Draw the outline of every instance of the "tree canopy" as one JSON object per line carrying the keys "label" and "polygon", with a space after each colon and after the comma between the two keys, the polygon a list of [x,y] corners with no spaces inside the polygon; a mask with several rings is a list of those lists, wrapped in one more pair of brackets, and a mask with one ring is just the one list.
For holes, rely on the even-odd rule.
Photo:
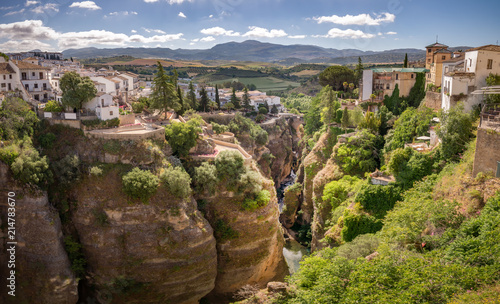
{"label": "tree canopy", "polygon": [[62,104],[65,106],[78,109],[82,108],[84,103],[86,103],[93,99],[97,94],[97,90],[92,80],[88,77],[82,77],[74,71],[68,72],[63,75],[60,80],[60,88],[62,91]]}
{"label": "tree canopy", "polygon": [[174,84],[176,82],[175,75],[171,76],[167,75],[160,62],[158,62],[158,70],[152,84],[152,89],[150,97],[151,103],[150,108],[160,110],[160,113],[166,113],[170,109],[177,111],[181,110],[181,106],[179,103],[179,97],[177,96],[176,87]]}
{"label": "tree canopy", "polygon": [[323,71],[319,75],[319,83],[323,86],[329,85],[337,91],[343,88],[343,82],[351,83],[356,81],[354,71],[347,67],[343,66],[330,66]]}

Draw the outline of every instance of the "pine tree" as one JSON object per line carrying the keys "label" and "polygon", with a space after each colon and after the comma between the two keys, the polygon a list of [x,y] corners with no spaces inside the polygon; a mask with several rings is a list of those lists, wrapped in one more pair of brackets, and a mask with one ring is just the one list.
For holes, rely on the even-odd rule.
{"label": "pine tree", "polygon": [[219,95],[218,87],[216,84],[215,89],[215,102],[217,105],[217,109],[220,110],[221,108],[220,100]]}
{"label": "pine tree", "polygon": [[207,112],[208,107],[209,99],[207,95],[207,93],[204,87],[203,86],[200,92],[201,97],[200,100],[199,110],[205,112]]}
{"label": "pine tree", "polygon": [[231,103],[234,105],[235,109],[239,109],[241,107],[239,99],[236,96],[236,91],[234,87],[232,89]]}
{"label": "pine tree", "polygon": [[177,85],[177,96],[179,100],[180,108],[180,110],[176,112],[180,115],[183,115],[187,109],[188,110],[190,108],[188,104],[186,103],[185,103],[182,90],[179,85],[178,87]]}
{"label": "pine tree", "polygon": [[243,106],[245,110],[249,110],[251,107],[248,93],[248,89],[246,86],[243,90],[244,93],[242,98]]}
{"label": "pine tree", "polygon": [[178,97],[176,93],[176,89],[173,83],[172,77],[168,76],[165,72],[160,62],[158,62],[158,70],[152,84],[152,91],[150,96],[151,102],[151,108],[160,110],[160,113],[166,113],[170,109],[176,110],[176,111],[180,109],[180,105],[178,102]]}
{"label": "pine tree", "polygon": [[358,64],[356,66],[355,70],[355,74],[356,84],[359,86],[360,81],[362,80],[363,70],[364,69],[361,58],[359,56],[358,59]]}
{"label": "pine tree", "polygon": [[197,109],[197,103],[196,96],[192,82],[190,82],[189,86],[189,90],[187,95],[187,99],[190,104],[191,108],[193,109]]}

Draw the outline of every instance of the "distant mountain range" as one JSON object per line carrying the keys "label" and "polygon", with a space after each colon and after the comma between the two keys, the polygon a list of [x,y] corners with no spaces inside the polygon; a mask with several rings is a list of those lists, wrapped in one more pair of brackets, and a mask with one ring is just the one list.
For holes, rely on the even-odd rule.
{"label": "distant mountain range", "polygon": [[248,40],[243,42],[230,42],[216,45],[209,49],[183,49],[157,48],[123,48],[101,49],[92,47],[77,49],[70,49],[63,51],[65,58],[73,57],[83,59],[101,57],[110,57],[124,55],[132,56],[138,58],[151,58],[181,60],[227,60],[273,62],[280,62],[283,64],[290,64],[322,62],[327,62],[343,64],[354,63],[361,57],[364,63],[402,62],[406,52],[410,60],[421,60],[425,58],[425,51],[420,49],[399,49],[382,51],[378,52],[372,51],[363,51],[355,49],[344,49],[342,50],[311,45],[284,45],[269,43],[265,43],[253,40]]}

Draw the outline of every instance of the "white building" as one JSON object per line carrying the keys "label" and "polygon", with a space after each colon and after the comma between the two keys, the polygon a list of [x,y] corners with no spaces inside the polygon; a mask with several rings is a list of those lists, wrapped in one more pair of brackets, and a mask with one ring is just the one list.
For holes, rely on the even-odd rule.
{"label": "white building", "polygon": [[26,90],[31,96],[34,100],[46,102],[50,99],[54,98],[54,94],[52,88],[49,78],[49,74],[50,68],[43,67],[29,62],[21,61],[14,61],[14,65],[15,63],[19,69],[20,76],[21,82]]}
{"label": "white building", "polygon": [[6,62],[4,58],[0,56],[0,92],[13,91],[17,89],[21,89],[22,85],[20,79],[19,70],[17,66],[11,61]]}
{"label": "white building", "polygon": [[472,95],[471,93],[476,90],[486,86],[486,79],[489,74],[500,74],[500,46],[494,45],[488,45],[466,50],[463,62],[459,60],[456,65],[450,64],[443,68],[442,99],[442,108],[447,110],[454,106],[459,102],[463,102],[465,111],[470,111],[476,105],[480,104],[483,97],[480,95]]}
{"label": "white building", "polygon": [[84,104],[83,108],[91,110],[95,112],[99,119],[103,120],[107,120],[119,117],[119,109],[118,105],[114,103],[113,98],[110,94],[107,94],[102,92],[98,92],[96,97],[90,101]]}

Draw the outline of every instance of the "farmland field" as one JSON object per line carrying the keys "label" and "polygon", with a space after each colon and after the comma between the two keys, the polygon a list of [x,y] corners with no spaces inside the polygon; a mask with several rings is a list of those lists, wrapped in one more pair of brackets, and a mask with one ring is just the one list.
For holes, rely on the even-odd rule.
{"label": "farmland field", "polygon": [[280,79],[273,77],[252,77],[250,78],[228,78],[223,80],[219,80],[210,82],[210,84],[221,84],[228,81],[239,81],[245,85],[254,84],[258,90],[263,91],[277,91],[286,90],[289,86],[296,87],[300,85],[299,83]]}

